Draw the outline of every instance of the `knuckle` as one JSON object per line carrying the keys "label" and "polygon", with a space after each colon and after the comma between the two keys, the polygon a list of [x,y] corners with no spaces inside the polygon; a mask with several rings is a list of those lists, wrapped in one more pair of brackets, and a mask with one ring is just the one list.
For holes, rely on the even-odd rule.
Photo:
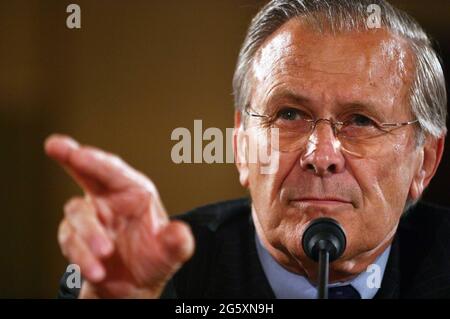
{"label": "knuckle", "polygon": [[63,251],[63,254],[66,255],[67,251],[68,248],[73,241],[74,234],[73,230],[65,219],[60,224],[58,231],[58,241],[60,246]]}
{"label": "knuckle", "polygon": [[144,175],[140,173],[138,173],[140,181],[147,193],[151,195],[153,197],[157,197],[158,195],[158,193],[157,188],[155,184],[151,179]]}
{"label": "knuckle", "polygon": [[135,196],[138,198],[136,199],[143,202],[148,201],[153,201],[154,199],[154,195],[152,192],[145,188],[140,188],[136,189]]}
{"label": "knuckle", "polygon": [[114,165],[118,166],[122,166],[126,163],[125,162],[119,155],[112,153],[106,153],[106,156],[109,157],[109,158]]}
{"label": "knuckle", "polygon": [[149,179],[142,175],[140,183],[141,187],[138,188],[137,193],[139,195],[142,200],[146,200],[152,202],[160,201],[159,200],[159,194],[157,190],[156,185]]}
{"label": "knuckle", "polygon": [[80,215],[78,214],[82,213],[86,214],[95,212],[95,209],[93,205],[84,198],[79,197],[75,197],[71,199],[64,205],[64,212],[65,216],[69,219],[73,219],[74,217]]}
{"label": "knuckle", "polygon": [[67,216],[69,216],[77,212],[79,209],[83,200],[79,197],[74,197],[70,199],[64,204],[64,214]]}

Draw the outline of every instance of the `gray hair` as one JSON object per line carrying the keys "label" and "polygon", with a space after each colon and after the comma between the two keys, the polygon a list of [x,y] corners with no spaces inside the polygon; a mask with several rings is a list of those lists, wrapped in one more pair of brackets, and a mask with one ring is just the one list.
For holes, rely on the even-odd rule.
{"label": "gray hair", "polygon": [[337,32],[370,30],[366,22],[369,16],[368,9],[370,5],[378,5],[381,10],[381,26],[386,28],[391,32],[407,40],[412,50],[415,60],[415,78],[412,84],[410,96],[411,111],[420,123],[421,131],[436,137],[446,135],[447,98],[444,75],[439,57],[434,50],[430,39],[422,28],[412,17],[383,0],[272,0],[262,8],[252,21],[240,52],[233,80],[233,89],[236,110],[242,111],[250,103],[251,85],[251,74],[252,64],[256,54],[266,39],[290,19],[297,17],[301,18],[321,32]]}

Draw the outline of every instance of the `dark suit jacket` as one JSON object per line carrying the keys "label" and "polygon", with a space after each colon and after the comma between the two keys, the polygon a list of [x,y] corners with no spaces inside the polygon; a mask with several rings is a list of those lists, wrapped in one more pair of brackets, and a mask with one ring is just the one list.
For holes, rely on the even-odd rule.
{"label": "dark suit jacket", "polygon": [[[162,298],[275,298],[258,258],[255,243],[255,232],[251,217],[249,199],[240,199],[205,206],[174,218],[186,221],[191,226],[196,242],[196,250],[194,255],[175,275],[167,286],[163,294]],[[394,240],[381,286],[375,298],[450,298],[450,210],[421,202],[408,211],[402,218]],[[66,298],[76,297],[79,291],[75,289],[67,289],[64,275],[60,286],[59,297]]]}

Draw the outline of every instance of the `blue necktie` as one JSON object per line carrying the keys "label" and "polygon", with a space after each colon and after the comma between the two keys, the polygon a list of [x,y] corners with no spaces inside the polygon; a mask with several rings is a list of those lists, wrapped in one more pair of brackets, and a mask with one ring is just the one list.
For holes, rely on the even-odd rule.
{"label": "blue necktie", "polygon": [[328,288],[328,295],[329,299],[361,299],[361,295],[359,293],[353,286],[349,285],[345,285],[345,286],[332,287]]}

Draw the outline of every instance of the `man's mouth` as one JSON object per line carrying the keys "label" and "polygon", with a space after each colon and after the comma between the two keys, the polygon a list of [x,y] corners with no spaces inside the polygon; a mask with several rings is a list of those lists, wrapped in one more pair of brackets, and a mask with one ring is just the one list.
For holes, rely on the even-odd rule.
{"label": "man's mouth", "polygon": [[346,199],[337,197],[321,197],[307,196],[309,197],[305,197],[295,198],[290,200],[290,204],[297,206],[333,206],[352,205],[352,202]]}

